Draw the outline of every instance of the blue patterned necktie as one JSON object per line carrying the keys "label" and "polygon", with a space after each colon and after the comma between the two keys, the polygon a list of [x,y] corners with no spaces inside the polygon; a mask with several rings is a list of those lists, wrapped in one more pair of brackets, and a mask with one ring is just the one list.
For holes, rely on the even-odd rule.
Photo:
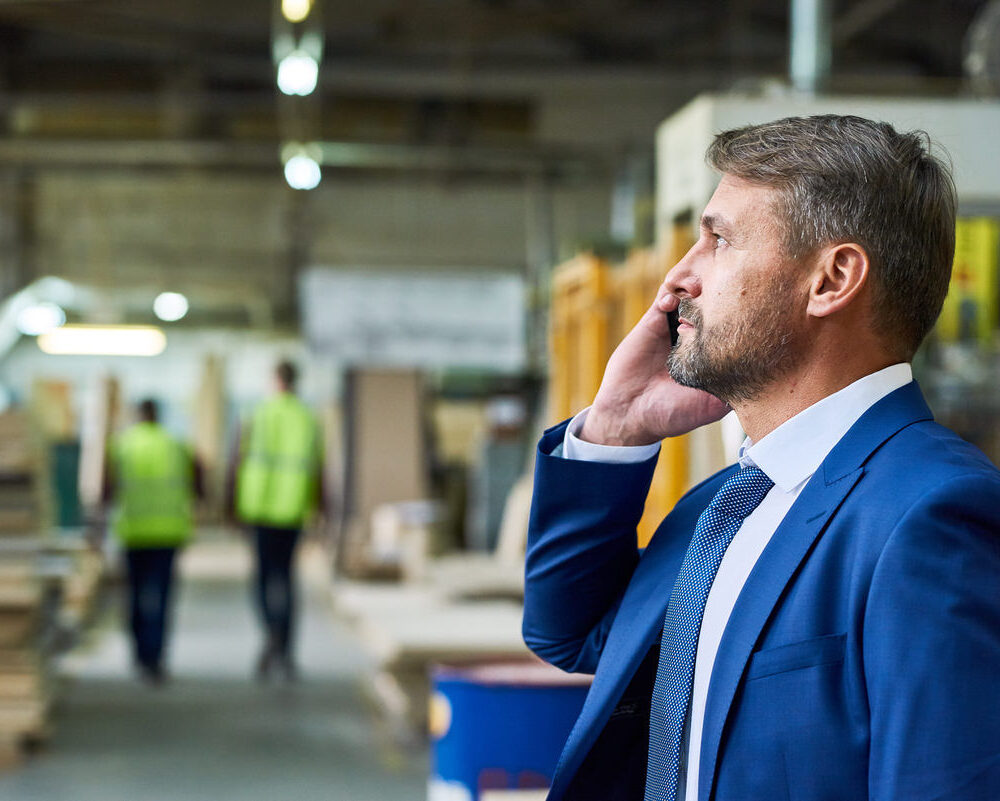
{"label": "blue patterned necktie", "polygon": [[700,516],[669,601],[662,634],[659,659],[651,704],[648,761],[644,801],[676,801],[682,738],[692,689],[696,652],[702,618],[708,594],[726,550],[745,519],[760,503],[774,484],[756,465],[740,469],[727,480]]}

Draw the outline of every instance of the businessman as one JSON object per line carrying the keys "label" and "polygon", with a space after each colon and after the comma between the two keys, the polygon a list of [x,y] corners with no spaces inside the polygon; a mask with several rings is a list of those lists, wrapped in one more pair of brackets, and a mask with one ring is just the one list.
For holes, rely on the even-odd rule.
{"label": "businessman", "polygon": [[[535,653],[566,670],[595,673],[592,687],[556,770],[549,799],[617,801],[995,801],[1000,798],[1000,474],[982,453],[933,421],[908,364],[938,315],[949,284],[954,245],[955,195],[950,177],[922,135],[856,117],[823,116],[791,119],[720,133],[708,150],[708,162],[722,177],[702,217],[698,242],[667,275],[652,306],[612,355],[592,407],[546,433],[540,442],[527,557],[524,637]],[[643,553],[636,550],[636,531],[661,441],[719,419],[731,407],[748,435],[737,463],[693,488],[674,506]],[[667,311],[680,315],[677,345],[671,349]]]}

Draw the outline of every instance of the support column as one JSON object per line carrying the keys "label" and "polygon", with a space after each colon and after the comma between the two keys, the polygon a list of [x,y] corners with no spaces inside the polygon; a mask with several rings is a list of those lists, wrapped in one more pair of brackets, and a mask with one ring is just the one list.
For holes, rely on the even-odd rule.
{"label": "support column", "polygon": [[829,78],[831,66],[831,20],[829,0],[792,0],[790,12],[790,71],[792,84],[797,90],[814,95],[825,86]]}

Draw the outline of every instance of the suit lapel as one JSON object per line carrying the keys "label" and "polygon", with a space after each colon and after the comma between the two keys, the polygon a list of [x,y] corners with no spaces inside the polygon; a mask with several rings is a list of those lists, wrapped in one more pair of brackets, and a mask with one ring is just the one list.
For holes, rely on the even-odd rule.
{"label": "suit lapel", "polygon": [[835,513],[864,474],[864,465],[873,453],[898,432],[912,423],[934,419],[916,383],[911,382],[874,404],[855,424],[829,454],[778,527],[747,580],[734,607],[720,643],[710,682],[705,713],[699,773],[699,801],[708,801],[711,795],[723,731],[747,663],[766,624],[790,581]]}
{"label": "suit lapel", "polygon": [[751,573],[740,594],[722,638],[712,673],[705,712],[699,775],[699,801],[708,801],[723,729],[746,665],[762,630],[790,580],[833,514],[862,475],[863,469],[859,468],[830,485],[826,484],[818,472],[803,491],[776,531]]}

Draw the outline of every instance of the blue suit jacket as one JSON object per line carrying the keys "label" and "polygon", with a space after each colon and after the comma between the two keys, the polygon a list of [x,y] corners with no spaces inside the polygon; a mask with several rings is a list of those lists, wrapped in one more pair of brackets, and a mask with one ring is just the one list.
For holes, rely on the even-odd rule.
{"label": "blue suit jacket", "polygon": [[[935,422],[915,383],[910,383],[872,406],[828,455],[784,519],[750,575],[725,630],[711,677],[703,733],[698,801],[1000,801],[1000,474],[981,452]],[[566,423],[546,432],[540,444],[527,554],[524,637],[539,656],[569,671],[594,672],[593,685],[557,767],[549,799],[641,800],[645,773],[649,701],[665,607],[698,517],[733,468],[727,469],[692,489],[666,518],[643,554],[636,551],[636,530],[656,459],[630,466],[568,461],[548,454],[563,438]]]}

